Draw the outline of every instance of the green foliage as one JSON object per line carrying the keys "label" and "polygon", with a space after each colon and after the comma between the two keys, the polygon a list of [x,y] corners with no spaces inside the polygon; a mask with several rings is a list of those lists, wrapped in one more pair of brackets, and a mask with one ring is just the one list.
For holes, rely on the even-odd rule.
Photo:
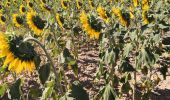
{"label": "green foliage", "polygon": [[19,100],[21,97],[21,88],[20,90],[21,84],[21,79],[19,79],[13,84],[12,85],[10,88],[9,95],[10,93],[11,99],[15,99]]}
{"label": "green foliage", "polygon": [[50,64],[48,63],[40,67],[39,71],[38,69],[39,77],[39,78],[42,84],[45,84],[46,80],[47,81],[50,74]]}

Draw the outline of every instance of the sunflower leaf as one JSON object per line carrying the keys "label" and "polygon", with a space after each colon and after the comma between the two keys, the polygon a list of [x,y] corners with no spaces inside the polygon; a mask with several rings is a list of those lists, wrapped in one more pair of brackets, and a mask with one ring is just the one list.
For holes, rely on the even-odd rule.
{"label": "sunflower leaf", "polygon": [[48,63],[40,67],[39,71],[38,69],[39,77],[39,78],[42,84],[43,84],[47,81],[50,74],[50,64]]}

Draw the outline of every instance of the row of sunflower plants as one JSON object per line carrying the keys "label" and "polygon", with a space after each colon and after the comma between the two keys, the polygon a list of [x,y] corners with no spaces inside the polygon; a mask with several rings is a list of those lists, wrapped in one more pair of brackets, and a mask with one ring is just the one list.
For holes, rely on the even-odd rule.
{"label": "row of sunflower plants", "polygon": [[[2,0],[0,3],[0,56],[1,60],[0,75],[0,94],[1,98],[20,99],[26,100],[29,99],[57,99],[66,100],[70,99],[81,100],[97,99],[108,100],[121,99],[126,94],[126,98],[135,100],[137,96],[143,99],[148,99],[153,92],[156,85],[160,82],[160,78],[158,77],[157,68],[166,79],[167,68],[168,68],[166,64],[159,64],[160,55],[168,49],[163,49],[163,45],[160,38],[169,30],[169,26],[168,22],[169,18],[169,0],[119,0],[61,0]],[[95,82],[100,81],[100,79],[104,80],[104,86],[101,87],[99,92],[93,97],[89,98],[88,94],[80,83],[79,80],[78,64],[77,63],[80,45],[93,41],[92,40],[99,44],[100,60]],[[67,70],[72,70],[74,74],[75,79],[69,79],[65,74]],[[35,78],[37,74],[39,78]]]}

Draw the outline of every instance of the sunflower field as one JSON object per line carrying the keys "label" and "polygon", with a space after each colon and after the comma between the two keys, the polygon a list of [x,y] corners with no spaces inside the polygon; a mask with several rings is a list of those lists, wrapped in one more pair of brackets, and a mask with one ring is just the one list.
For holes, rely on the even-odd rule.
{"label": "sunflower field", "polygon": [[83,100],[158,100],[153,98],[153,95],[162,95],[155,90],[159,83],[166,79],[170,65],[170,0],[0,0],[0,99],[4,100]]}

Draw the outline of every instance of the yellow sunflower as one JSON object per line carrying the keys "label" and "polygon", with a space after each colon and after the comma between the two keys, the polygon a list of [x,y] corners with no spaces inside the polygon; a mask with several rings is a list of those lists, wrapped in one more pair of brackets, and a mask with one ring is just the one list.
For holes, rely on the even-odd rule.
{"label": "yellow sunflower", "polygon": [[134,13],[133,7],[131,6],[129,7],[130,13],[130,18],[133,19],[135,18]]}
{"label": "yellow sunflower", "polygon": [[62,8],[66,10],[68,6],[68,1],[64,0],[60,0],[60,1]]}
{"label": "yellow sunflower", "polygon": [[40,5],[43,11],[47,11],[50,12],[51,11],[51,7],[43,3]]}
{"label": "yellow sunflower", "polygon": [[19,10],[21,14],[25,14],[26,10],[26,9],[22,4],[19,9]]}
{"label": "yellow sunflower", "polygon": [[63,29],[63,24],[64,20],[60,15],[58,12],[56,15],[56,18],[57,22],[61,29]]}
{"label": "yellow sunflower", "polygon": [[23,19],[17,14],[13,14],[12,16],[13,22],[16,27],[20,27],[23,23]]}
{"label": "yellow sunflower", "polygon": [[143,23],[145,24],[149,24],[149,21],[147,15],[147,11],[142,11],[142,15]]}
{"label": "yellow sunflower", "polygon": [[26,21],[29,27],[32,31],[34,31],[35,34],[39,36],[40,34],[41,36],[41,32],[42,33],[45,26],[45,21],[40,18],[36,13],[37,12],[30,11],[32,12],[28,12],[26,16]]}
{"label": "yellow sunflower", "polygon": [[1,57],[5,58],[3,65],[3,67],[4,67],[8,66],[8,70],[9,70],[16,73],[17,74],[22,73],[20,72],[24,71],[33,72],[31,71],[35,70],[35,65],[34,58],[36,54],[36,52],[35,52],[33,47],[30,43],[24,42],[22,42],[22,37],[12,36],[10,36],[10,37],[5,34],[1,33],[0,34],[0,57],[3,58]]}
{"label": "yellow sunflower", "polygon": [[76,4],[78,9],[80,9],[82,5],[82,3],[78,0],[76,0]]}
{"label": "yellow sunflower", "polygon": [[109,22],[109,19],[105,10],[103,7],[99,6],[98,8],[97,6],[97,11],[99,16],[107,23]]}
{"label": "yellow sunflower", "polygon": [[134,7],[137,7],[138,5],[138,0],[133,0]]}
{"label": "yellow sunflower", "polygon": [[118,16],[119,20],[122,25],[127,27],[129,23],[128,22],[125,17],[124,15],[123,17],[122,11],[118,8],[114,8],[113,6],[112,10],[115,15]]}
{"label": "yellow sunflower", "polygon": [[5,16],[1,14],[0,15],[0,24],[3,25],[5,24],[6,20]]}
{"label": "yellow sunflower", "polygon": [[90,6],[91,10],[92,9],[94,8],[94,4],[92,0],[88,0],[88,2]]}
{"label": "yellow sunflower", "polygon": [[148,11],[149,9],[149,1],[147,0],[142,0],[142,10],[144,11]]}
{"label": "yellow sunflower", "polygon": [[33,10],[33,6],[34,6],[32,2],[28,1],[30,2],[27,2],[27,7],[30,9],[28,10]]}
{"label": "yellow sunflower", "polygon": [[89,22],[89,21],[88,17],[84,11],[82,11],[82,13],[80,15],[80,20],[82,24],[82,26],[85,32],[86,30],[87,34],[91,37],[90,38],[98,39],[100,34],[100,32],[95,30],[95,29],[92,28]]}

